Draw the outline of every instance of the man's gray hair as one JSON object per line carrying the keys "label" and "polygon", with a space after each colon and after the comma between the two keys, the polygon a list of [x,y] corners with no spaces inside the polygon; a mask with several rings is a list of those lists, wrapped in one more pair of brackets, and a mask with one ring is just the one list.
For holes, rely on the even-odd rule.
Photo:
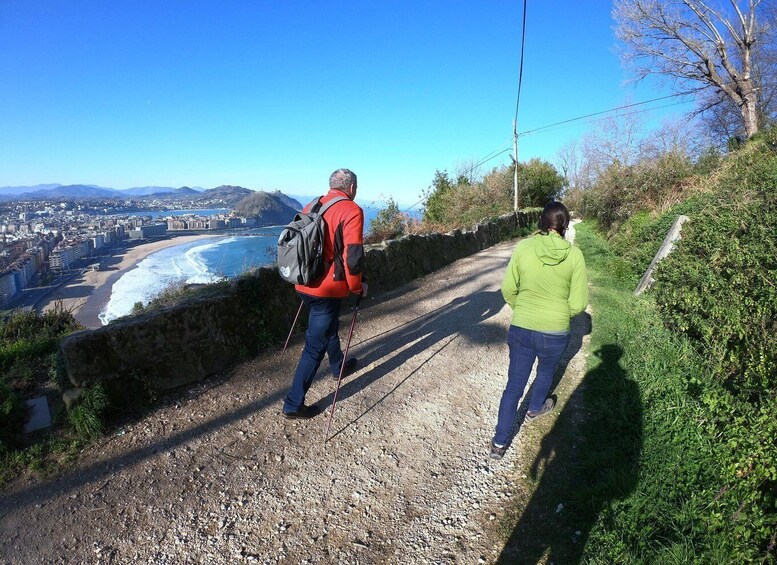
{"label": "man's gray hair", "polygon": [[350,189],[351,185],[356,186],[357,184],[357,175],[348,169],[342,168],[332,173],[329,179],[329,187],[346,191]]}

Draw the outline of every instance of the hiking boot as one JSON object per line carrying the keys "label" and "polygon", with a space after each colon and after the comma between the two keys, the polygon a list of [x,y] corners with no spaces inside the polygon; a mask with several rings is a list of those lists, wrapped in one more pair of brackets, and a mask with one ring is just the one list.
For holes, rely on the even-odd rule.
{"label": "hiking boot", "polygon": [[[345,362],[343,378],[353,373],[358,365],[358,358],[352,357]],[[333,374],[333,379],[338,379],[340,378],[339,374]]]}
{"label": "hiking boot", "polygon": [[533,420],[550,412],[554,409],[555,405],[555,399],[551,398],[547,398],[540,409],[541,410],[536,411],[528,410],[526,414],[526,420]]}
{"label": "hiking boot", "polygon": [[504,455],[507,449],[507,445],[501,445],[497,444],[492,440],[490,444],[490,459],[501,459]]}
{"label": "hiking boot", "polygon": [[282,412],[283,416],[288,419],[308,419],[313,417],[323,412],[322,408],[316,404],[308,406],[303,404],[296,411],[290,412]]}

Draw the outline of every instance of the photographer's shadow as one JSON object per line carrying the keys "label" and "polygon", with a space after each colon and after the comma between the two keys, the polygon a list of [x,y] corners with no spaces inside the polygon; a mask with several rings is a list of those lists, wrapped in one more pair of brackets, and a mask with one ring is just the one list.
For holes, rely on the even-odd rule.
{"label": "photographer's shadow", "polygon": [[623,351],[617,344],[602,345],[594,354],[601,362],[588,372],[559,415],[551,430],[542,440],[539,452],[530,469],[530,478],[540,481],[515,525],[498,561],[505,564],[546,562],[551,563],[580,563],[588,537],[601,512],[612,506],[613,502],[627,497],[638,485],[643,425],[641,394],[637,385],[619,364]]}

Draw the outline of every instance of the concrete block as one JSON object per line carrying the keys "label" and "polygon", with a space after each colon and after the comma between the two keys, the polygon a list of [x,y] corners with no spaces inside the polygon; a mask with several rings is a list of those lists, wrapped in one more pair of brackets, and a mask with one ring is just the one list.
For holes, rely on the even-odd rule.
{"label": "concrete block", "polygon": [[29,433],[52,426],[52,420],[46,395],[28,400],[27,399],[26,404],[28,408],[28,419],[24,427],[24,433]]}

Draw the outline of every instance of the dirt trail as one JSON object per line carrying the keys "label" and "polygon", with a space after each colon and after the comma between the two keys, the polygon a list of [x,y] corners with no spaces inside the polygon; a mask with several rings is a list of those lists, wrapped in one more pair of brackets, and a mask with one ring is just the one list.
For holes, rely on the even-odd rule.
{"label": "dirt trail", "polygon": [[[359,370],[343,381],[329,443],[322,443],[328,412],[309,421],[288,421],[278,415],[302,345],[298,337],[284,359],[268,355],[238,366],[228,378],[214,379],[169,399],[149,416],[86,450],[73,470],[53,481],[19,481],[4,492],[0,501],[0,562],[5,563],[431,563],[494,562],[502,548],[497,525],[506,500],[526,499],[513,481],[518,460],[531,460],[537,440],[526,441],[553,421],[524,424],[503,461],[489,461],[487,446],[492,434],[507,367],[506,331],[511,317],[498,288],[515,242],[505,242],[375,300],[368,299],[359,314],[350,351],[361,360]],[[335,382],[322,369],[306,401],[330,404]],[[577,382],[583,371],[582,353],[566,369],[565,389]],[[344,307],[340,335],[347,331],[351,313]]]}

